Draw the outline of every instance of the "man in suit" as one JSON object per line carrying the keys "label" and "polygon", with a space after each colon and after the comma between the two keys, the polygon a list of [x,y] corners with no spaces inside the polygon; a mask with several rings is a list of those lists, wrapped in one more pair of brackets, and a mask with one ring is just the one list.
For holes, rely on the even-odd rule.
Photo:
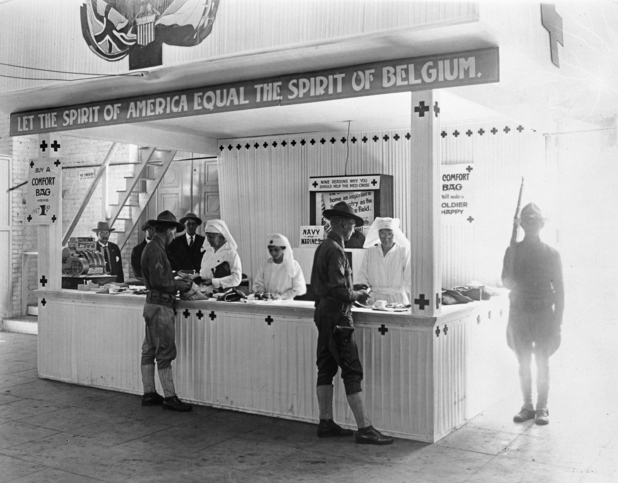
{"label": "man in suit", "polygon": [[205,237],[196,233],[197,227],[201,225],[203,221],[194,213],[190,212],[180,219],[180,223],[184,225],[185,229],[185,234],[177,237],[171,242],[167,250],[173,271],[186,270],[194,270],[199,274],[202,258],[204,253],[203,248]]}
{"label": "man in suit", "polygon": [[144,249],[147,243],[151,241],[153,237],[155,232],[155,228],[153,224],[152,225],[152,220],[148,220],[147,222],[142,225],[141,229],[147,233],[144,240],[133,248],[131,255],[131,264],[135,277],[139,278],[143,277],[142,273],[141,264],[141,257]]}
{"label": "man in suit", "polygon": [[98,222],[97,228],[93,229],[98,238],[96,245],[96,249],[104,254],[106,265],[105,270],[107,274],[116,275],[116,282],[120,283],[124,282],[124,276],[122,264],[120,248],[115,244],[109,241],[110,234],[116,229],[111,228],[107,222]]}

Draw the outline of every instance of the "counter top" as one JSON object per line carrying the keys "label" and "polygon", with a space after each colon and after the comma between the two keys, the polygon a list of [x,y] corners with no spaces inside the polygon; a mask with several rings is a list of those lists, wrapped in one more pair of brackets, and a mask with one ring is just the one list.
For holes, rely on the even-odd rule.
{"label": "counter top", "polygon": [[[504,297],[496,297],[488,301],[477,301],[466,304],[451,305],[442,307],[442,314],[436,317],[413,316],[409,312],[388,312],[359,308],[353,308],[355,322],[366,324],[385,324],[401,326],[432,327],[437,323],[445,323],[474,314],[508,306],[508,299]],[[312,319],[314,312],[314,303],[309,301],[285,301],[252,303],[240,302],[223,302],[212,300],[177,301],[176,310],[200,310],[204,312],[219,311],[228,313],[277,315],[283,317],[292,317],[308,319]],[[74,290],[39,290],[33,292],[41,299],[56,299],[112,305],[143,306],[145,299],[145,295],[121,294],[103,294]]]}

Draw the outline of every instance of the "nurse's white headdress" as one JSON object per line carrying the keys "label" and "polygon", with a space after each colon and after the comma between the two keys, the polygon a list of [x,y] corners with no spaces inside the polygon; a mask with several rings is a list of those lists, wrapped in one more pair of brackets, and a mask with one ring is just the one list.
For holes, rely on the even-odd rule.
{"label": "nurse's white headdress", "polygon": [[[293,252],[289,240],[283,235],[278,233],[274,233],[267,236],[267,246],[275,246],[284,247],[283,254],[283,263],[285,267],[286,272],[290,277],[294,277],[294,263]],[[273,259],[272,258],[269,253],[269,259]]]}
{"label": "nurse's white headdress", "polygon": [[376,217],[370,228],[365,240],[364,248],[368,248],[380,243],[379,234],[379,230],[384,229],[388,229],[393,231],[394,238],[394,242],[399,245],[405,247],[409,247],[410,243],[409,242],[400,228],[400,221],[398,218],[382,217]]}
{"label": "nurse's white headdress", "polygon": [[237,245],[228,228],[226,223],[223,220],[216,219],[212,220],[208,220],[204,229],[205,233],[215,233],[222,234],[233,249],[237,251]]}

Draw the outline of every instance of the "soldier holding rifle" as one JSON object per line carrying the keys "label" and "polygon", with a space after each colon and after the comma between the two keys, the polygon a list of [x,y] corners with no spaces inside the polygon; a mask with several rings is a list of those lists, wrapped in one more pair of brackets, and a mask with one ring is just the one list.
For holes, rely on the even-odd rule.
{"label": "soldier holding rifle", "polygon": [[[544,225],[544,219],[538,206],[533,203],[526,205],[521,211],[521,217],[517,217],[521,200],[521,188],[514,223],[513,236],[505,254],[502,275],[503,285],[510,289],[510,311],[507,332],[507,343],[517,356],[519,367],[519,376],[523,399],[523,406],[513,419],[516,423],[532,419],[539,425],[549,424],[548,398],[549,388],[549,358],[560,347],[561,337],[561,329],[564,307],[564,292],[560,254],[554,249],[541,241],[539,234]],[[537,369],[537,401],[535,409],[532,400],[532,375],[531,366],[533,353]],[[516,242],[518,223],[524,228],[525,236],[522,242]]]}

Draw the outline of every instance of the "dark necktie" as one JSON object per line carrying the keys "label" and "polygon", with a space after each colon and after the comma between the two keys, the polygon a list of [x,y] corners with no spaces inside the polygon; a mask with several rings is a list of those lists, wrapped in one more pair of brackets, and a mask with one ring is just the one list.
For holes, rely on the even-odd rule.
{"label": "dark necktie", "polygon": [[189,247],[191,247],[193,243],[193,236],[190,237]]}

